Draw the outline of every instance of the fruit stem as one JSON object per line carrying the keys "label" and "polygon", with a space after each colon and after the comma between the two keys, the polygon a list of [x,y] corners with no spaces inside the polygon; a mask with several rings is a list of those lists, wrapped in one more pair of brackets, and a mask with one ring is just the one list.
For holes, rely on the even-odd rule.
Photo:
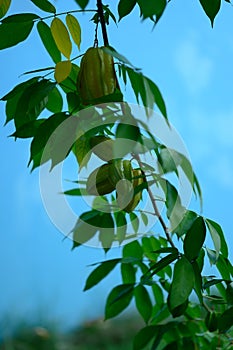
{"label": "fruit stem", "polygon": [[107,32],[106,25],[104,17],[103,7],[102,0],[97,0],[97,9],[99,17],[99,19],[101,24],[103,40],[104,42],[104,46],[109,46],[109,44]]}

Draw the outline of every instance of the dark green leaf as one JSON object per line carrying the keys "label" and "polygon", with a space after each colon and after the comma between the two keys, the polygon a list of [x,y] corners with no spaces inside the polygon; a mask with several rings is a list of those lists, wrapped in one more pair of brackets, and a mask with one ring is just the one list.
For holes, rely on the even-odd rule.
{"label": "dark green leaf", "polygon": [[149,17],[150,18],[154,16],[156,16],[156,22],[158,21],[165,9],[167,4],[166,0],[147,1],[141,0],[137,0],[138,3],[140,7],[141,13],[141,15],[143,18],[144,19]]}
{"label": "dark green leaf", "polygon": [[43,11],[51,13],[56,13],[56,8],[47,0],[31,0],[35,5]]}
{"label": "dark green leaf", "polygon": [[63,194],[73,196],[79,196],[88,195],[88,193],[87,193],[85,188],[79,189],[80,188],[77,188],[69,190],[63,192]]}
{"label": "dark green leaf", "polygon": [[227,283],[226,293],[226,297],[228,305],[233,305],[233,281],[229,283]]}
{"label": "dark green leaf", "polygon": [[2,23],[16,23],[31,22],[39,18],[40,17],[35,14],[31,13],[21,13],[19,14],[15,14],[7,17],[2,20]]}
{"label": "dark green leaf", "polygon": [[10,22],[0,24],[0,50],[8,48],[14,46],[23,41],[28,37],[33,27],[33,21],[27,21],[23,22]]}
{"label": "dark green leaf", "polygon": [[138,241],[136,240],[133,241],[127,244],[123,247],[123,252],[122,254],[123,258],[130,257],[134,257],[140,259],[142,259],[143,253],[142,248]]}
{"label": "dark green leaf", "polygon": [[152,284],[152,291],[156,302],[156,306],[157,304],[159,308],[164,304],[164,295],[162,290],[158,284],[154,284],[153,286]]}
{"label": "dark green leaf", "polygon": [[98,225],[99,225],[100,218],[100,214],[98,211],[92,210],[91,211],[81,214],[75,226],[72,231],[73,235],[73,249],[81,244],[83,244],[91,239],[99,229]]}
{"label": "dark green leaf", "polygon": [[[38,129],[36,134],[32,141],[31,146],[31,151],[30,162],[33,161],[33,163],[35,163],[35,159],[38,154],[39,156],[39,165],[38,163],[38,159],[36,165],[39,166],[42,159],[42,153],[50,137],[55,130],[67,117],[66,113],[59,113],[53,115],[47,119],[44,123],[42,123]],[[44,162],[48,160],[50,156],[50,153],[47,160],[47,158],[45,155]],[[35,168],[35,164],[34,164],[33,165],[33,169]]]}
{"label": "dark green leaf", "polygon": [[40,37],[42,41],[45,48],[55,63],[57,63],[61,61],[61,54],[57,47],[53,37],[51,33],[51,29],[50,28],[45,22],[41,21],[39,21],[37,25],[37,29]]}
{"label": "dark green leaf", "polygon": [[125,309],[127,308],[131,301],[133,296],[134,285],[130,284],[122,284],[124,285],[119,285],[113,288],[109,295],[108,295],[105,308],[105,319],[108,319],[116,316],[120,313]]}
{"label": "dark green leaf", "polygon": [[203,304],[202,287],[202,279],[201,272],[198,265],[197,261],[194,261],[192,264],[193,269],[195,278],[194,287],[194,289],[196,293],[201,304]]}
{"label": "dark green leaf", "polygon": [[149,325],[151,326],[147,326],[141,329],[136,335],[133,342],[133,350],[140,350],[144,349],[151,340],[157,336],[158,332],[158,327],[153,325]]}
{"label": "dark green leaf", "polygon": [[103,213],[102,212],[101,217],[99,224],[99,231],[100,231],[99,235],[99,239],[101,242],[103,248],[107,251],[110,249],[115,237],[114,236],[115,230],[115,226],[113,218],[111,214],[109,213]]}
{"label": "dark green leaf", "polygon": [[209,18],[211,22],[212,27],[213,27],[214,21],[215,18],[220,9],[221,4],[221,0],[199,0],[202,6],[202,7],[206,14]]}
{"label": "dark green leaf", "polygon": [[105,278],[115,267],[120,261],[122,259],[113,259],[101,263],[96,269],[91,272],[86,281],[85,288],[84,286],[84,291],[85,291],[91,288],[97,284]]}
{"label": "dark green leaf", "polygon": [[121,266],[121,272],[122,282],[125,284],[134,284],[136,281],[136,271],[135,267],[131,264],[130,263],[126,264],[127,263],[122,263]]}
{"label": "dark green leaf", "polygon": [[89,2],[89,0],[75,0],[75,2],[82,8],[80,9],[85,9],[85,8]]}
{"label": "dark green leaf", "polygon": [[224,258],[221,254],[218,259],[216,265],[223,279],[228,280],[232,279],[231,278],[232,265],[231,264],[228,259]]}
{"label": "dark green leaf", "polygon": [[220,332],[224,332],[228,330],[228,329],[232,327],[233,323],[233,307],[232,307],[223,312],[223,313],[218,319],[218,328]]}
{"label": "dark green leaf", "polygon": [[209,287],[217,284],[223,282],[221,281],[226,281],[223,279],[212,279],[204,283],[203,288],[205,289],[209,288]]}
{"label": "dark green leaf", "polygon": [[[183,257],[178,260],[175,265],[174,270],[173,278],[170,291],[169,290],[169,295],[168,302],[169,308],[173,316],[180,316],[184,311],[183,305],[185,306],[191,293],[194,286],[195,277],[192,265],[184,255]],[[183,307],[179,310],[178,309],[179,307]]]}
{"label": "dark green leaf", "polygon": [[66,95],[68,105],[68,109],[71,114],[75,113],[75,112],[79,111],[81,103],[81,101],[79,95],[75,92],[68,92]]}
{"label": "dark green leaf", "polygon": [[18,102],[14,118],[16,127],[17,128],[28,122],[37,118],[45,107],[48,101],[48,96],[51,90],[55,88],[55,83],[50,82],[49,80],[43,79],[42,81],[36,82],[32,85],[30,85],[25,89]]}
{"label": "dark green leaf", "polygon": [[29,138],[34,137],[38,129],[43,122],[44,124],[45,119],[40,119],[38,120],[34,120],[22,125],[23,126],[19,127],[12,135],[9,136],[12,136],[16,138]]}
{"label": "dark green leaf", "polygon": [[161,248],[157,250],[156,250],[152,252],[158,254],[163,253],[176,253],[176,254],[178,253],[178,249],[174,247],[165,247]]}
{"label": "dark green leaf", "polygon": [[194,222],[191,227],[186,234],[184,241],[183,247],[185,256],[191,261],[195,260],[198,256],[205,240],[206,234],[206,228],[205,223],[202,217],[198,217]]}
{"label": "dark green leaf", "polygon": [[14,98],[19,95],[21,95],[24,90],[29,86],[34,84],[34,83],[38,82],[38,81],[40,77],[34,77],[17,85],[8,93],[1,98],[2,101],[6,101]]}
{"label": "dark green leaf", "polygon": [[50,90],[52,91],[48,94],[48,101],[46,105],[46,108],[53,113],[58,113],[62,111],[63,105],[63,99],[57,87],[53,88],[55,89]]}
{"label": "dark green leaf", "polygon": [[150,271],[153,271],[148,275],[147,273],[144,277],[144,278],[148,278],[151,277],[156,274],[170,264],[178,258],[179,254],[177,251],[176,253],[172,253],[163,258],[156,263],[154,264],[150,267]]}
{"label": "dark green leaf", "polygon": [[122,211],[117,211],[119,212],[115,212],[114,215],[116,223],[117,229],[117,238],[120,244],[121,243],[122,243],[125,238],[127,229],[127,221],[125,215],[126,214]]}
{"label": "dark green leaf", "polygon": [[219,248],[219,241],[218,236],[220,239],[220,250],[223,256],[226,258],[228,257],[228,248],[227,244],[225,240],[224,234],[220,225],[214,221],[209,219],[204,220],[206,221],[207,225],[212,237],[215,247],[216,251],[218,252],[220,252],[216,249]]}
{"label": "dark green leaf", "polygon": [[159,155],[158,159],[159,163],[162,168],[162,172],[165,173],[173,172],[177,173],[177,167],[182,164],[182,159],[179,154],[179,153],[174,150],[167,148],[163,147],[160,152]]}
{"label": "dark green leaf", "polygon": [[148,323],[149,319],[151,318],[152,310],[152,303],[149,294],[147,290],[143,285],[139,284],[138,286],[134,288],[134,294],[136,306],[138,311],[146,323]]}
{"label": "dark green leaf", "polygon": [[136,4],[136,0],[120,0],[118,4],[118,8],[119,20],[126,16],[132,11]]}
{"label": "dark green leaf", "polygon": [[197,215],[195,212],[187,210],[184,215],[182,220],[179,225],[175,228],[174,232],[179,236],[177,237],[181,237],[187,233],[193,224],[197,217]]}
{"label": "dark green leaf", "polygon": [[171,230],[175,232],[176,228],[180,223],[181,222],[186,211],[184,207],[182,206],[180,197],[176,189],[170,182],[166,180],[166,199],[165,203],[167,208],[167,217],[169,218],[171,226]]}

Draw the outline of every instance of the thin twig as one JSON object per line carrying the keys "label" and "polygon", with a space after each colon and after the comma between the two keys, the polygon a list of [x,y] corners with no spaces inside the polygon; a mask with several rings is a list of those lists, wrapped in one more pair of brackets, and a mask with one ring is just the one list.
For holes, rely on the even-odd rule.
{"label": "thin twig", "polygon": [[99,18],[101,24],[103,40],[104,42],[104,46],[109,46],[109,44],[107,32],[105,20],[104,18],[103,5],[101,0],[97,0],[97,6]]}

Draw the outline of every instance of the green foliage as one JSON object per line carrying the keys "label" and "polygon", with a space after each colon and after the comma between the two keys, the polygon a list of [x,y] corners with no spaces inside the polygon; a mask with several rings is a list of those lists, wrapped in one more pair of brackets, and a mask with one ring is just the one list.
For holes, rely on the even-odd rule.
{"label": "green foliage", "polygon": [[[150,111],[156,107],[169,127],[166,105],[158,86],[111,46],[107,42],[105,31],[110,19],[117,23],[116,18],[109,5],[104,5],[98,0],[98,8],[91,19],[94,26],[95,41],[97,45],[100,26],[103,30],[104,44],[103,51],[113,62],[112,69],[119,68],[111,75],[116,87],[114,93],[94,99],[90,98],[90,105],[83,105],[78,83],[80,59],[84,52],[72,57],[74,49],[80,51],[82,32],[78,17],[80,12],[85,12],[89,0],[74,0],[80,9],[65,14],[65,21],[48,0],[31,0],[38,9],[52,14],[43,18],[33,13],[21,13],[5,17],[12,1],[4,0],[0,2],[0,49],[6,49],[26,40],[35,25],[41,41],[53,62],[52,66],[38,69],[24,73],[24,75],[36,75],[18,84],[0,100],[6,103],[6,123],[13,121],[15,129],[11,136],[18,138],[30,138],[30,162],[33,170],[49,160],[52,168],[63,161],[70,155],[75,156],[79,170],[88,166],[93,156],[105,162],[111,176],[100,181],[106,191],[94,197],[90,210],[80,215],[72,231],[73,249],[96,239],[107,254],[114,244],[124,244],[121,257],[100,262],[88,276],[84,287],[85,291],[97,285],[117,267],[120,271],[122,283],[113,287],[107,298],[105,310],[105,319],[113,318],[125,310],[134,299],[137,310],[146,326],[139,331],[134,340],[134,350],[149,349],[195,349],[219,347],[229,349],[233,322],[233,290],[232,285],[233,267],[228,257],[228,248],[221,226],[214,221],[203,217],[183,204],[178,185],[181,169],[202,207],[202,192],[196,175],[193,171],[190,160],[183,154],[167,146],[149,130],[147,123],[137,119],[127,101],[121,104],[123,96],[116,74],[125,86],[131,85],[137,103],[142,105],[148,120],[152,117]],[[142,19],[157,23],[169,5],[167,0],[119,0],[117,6],[119,21],[128,16],[136,6]],[[212,25],[221,7],[221,0],[199,0]],[[90,196],[87,186],[90,173],[87,178],[76,181],[76,187],[62,193],[73,197]],[[98,139],[111,139],[109,154],[116,155],[117,160],[108,159],[107,155],[91,149],[99,144]],[[210,278],[202,273],[207,258],[216,268],[218,276]],[[117,182],[122,184],[124,199],[130,196],[130,204],[120,207],[120,194]],[[154,227],[150,228],[150,217],[158,219],[162,229],[162,234]],[[155,164],[148,164],[141,159],[144,154],[154,158]],[[145,199],[151,203],[151,211],[144,211],[142,204]],[[214,246],[210,248],[205,244],[208,233]],[[71,123],[64,132],[60,127],[68,119]],[[164,203],[166,211],[159,212],[158,202]],[[84,117],[81,112],[89,108],[90,113]],[[153,192],[155,187],[161,191],[159,196]],[[122,143],[122,139],[128,139],[129,144]],[[148,229],[141,232],[142,225]],[[97,109],[95,104],[102,104]],[[111,188],[106,188],[110,182]]]}

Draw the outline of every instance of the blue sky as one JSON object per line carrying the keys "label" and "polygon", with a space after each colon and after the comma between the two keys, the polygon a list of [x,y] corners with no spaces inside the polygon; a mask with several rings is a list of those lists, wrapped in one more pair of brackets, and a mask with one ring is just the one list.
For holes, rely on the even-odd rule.
{"label": "blue sky", "polygon": [[[179,0],[170,2],[166,12],[154,31],[150,22],[141,22],[137,8],[129,17],[123,19],[117,27],[112,23],[109,28],[109,37],[111,45],[128,58],[134,65],[143,69],[144,74],[154,80],[159,87],[166,102],[169,118],[187,145],[193,165],[201,184],[204,197],[204,215],[219,222],[224,230],[228,241],[232,247],[231,224],[233,189],[233,139],[232,135],[233,123],[232,81],[233,67],[230,60],[233,55],[233,24],[232,20],[233,8],[225,1],[212,29],[198,1],[186,2]],[[103,250],[83,247],[71,253],[71,241],[62,241],[63,237],[49,220],[40,198],[38,171],[30,172],[27,166],[29,154],[29,142],[21,139],[16,142],[7,136],[14,130],[10,124],[4,127],[4,104],[0,103],[0,110],[2,125],[0,129],[1,169],[1,197],[0,274],[3,285],[1,292],[0,308],[1,314],[9,317],[8,325],[15,316],[19,319],[32,318],[34,314],[41,314],[42,318],[57,319],[63,327],[104,315],[104,300],[109,290],[120,280],[118,271],[91,291],[82,293],[85,279],[89,270],[86,266],[94,261],[101,261],[105,258]],[[35,29],[25,43],[0,52],[0,74],[1,78],[0,97],[21,81],[20,74],[26,71],[48,66],[52,63],[41,43]],[[82,53],[93,44],[94,27],[89,21],[89,15],[78,15],[83,30]],[[28,0],[19,2],[12,0],[11,13],[37,11],[34,5]],[[58,0],[54,2],[59,12],[69,9],[75,9],[77,4],[72,0],[63,1]],[[113,257],[120,253],[116,248],[107,257]],[[128,102],[134,102],[131,94],[127,92]],[[94,7],[95,0],[89,5]],[[47,14],[41,12],[42,17]]]}

